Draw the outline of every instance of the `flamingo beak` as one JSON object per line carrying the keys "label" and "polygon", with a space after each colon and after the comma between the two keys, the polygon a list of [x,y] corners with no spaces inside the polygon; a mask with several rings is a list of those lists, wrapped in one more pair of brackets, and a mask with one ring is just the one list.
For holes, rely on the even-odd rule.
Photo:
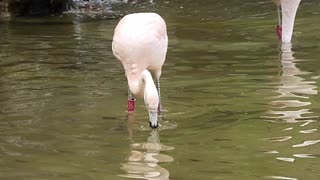
{"label": "flamingo beak", "polygon": [[157,111],[149,111],[149,124],[152,129],[156,129],[158,126],[158,115]]}

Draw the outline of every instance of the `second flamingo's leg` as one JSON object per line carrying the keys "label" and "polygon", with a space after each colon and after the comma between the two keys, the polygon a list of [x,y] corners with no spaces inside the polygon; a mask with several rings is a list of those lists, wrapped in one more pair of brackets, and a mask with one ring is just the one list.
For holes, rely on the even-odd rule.
{"label": "second flamingo's leg", "polygon": [[281,13],[282,9],[281,11],[281,6],[279,6],[277,7],[278,13],[278,24],[276,30],[279,40],[283,39],[282,38],[282,11]]}
{"label": "second flamingo's leg", "polygon": [[158,111],[159,113],[163,112],[163,109],[161,101],[161,97],[160,93],[161,95],[160,90],[160,83],[159,79],[157,79],[156,84],[158,92],[159,100]]}

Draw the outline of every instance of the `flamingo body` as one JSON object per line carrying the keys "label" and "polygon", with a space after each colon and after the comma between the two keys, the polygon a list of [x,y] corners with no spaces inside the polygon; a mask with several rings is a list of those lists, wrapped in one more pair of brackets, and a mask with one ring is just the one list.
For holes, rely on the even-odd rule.
{"label": "flamingo body", "polygon": [[134,96],[143,97],[147,108],[149,112],[150,122],[151,122],[151,116],[156,119],[154,112],[150,116],[150,112],[157,111],[159,104],[160,87],[157,92],[157,89],[152,78],[155,78],[158,82],[161,75],[161,70],[165,60],[168,42],[166,26],[165,22],[157,13],[133,13],[135,14],[130,14],[121,19],[115,29],[113,38],[112,47],[113,52],[119,61],[120,60],[124,68],[128,82],[129,90]]}

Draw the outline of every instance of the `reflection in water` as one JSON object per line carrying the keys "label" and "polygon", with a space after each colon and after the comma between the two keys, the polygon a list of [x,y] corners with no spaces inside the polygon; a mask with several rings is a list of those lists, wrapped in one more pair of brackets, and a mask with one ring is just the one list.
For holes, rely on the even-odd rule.
{"label": "reflection in water", "polygon": [[[276,61],[272,42],[275,37],[270,33],[273,5],[266,1],[247,0],[243,1],[214,1],[210,0],[192,1],[157,1],[153,4],[125,4],[112,7],[116,18],[125,13],[154,10],[165,17],[168,24],[168,30],[171,41],[168,50],[169,59],[164,74],[164,99],[166,107],[169,111],[165,118],[170,121],[163,126],[173,129],[171,123],[173,119],[179,123],[178,130],[170,130],[170,135],[160,126],[160,142],[173,147],[177,150],[158,153],[173,156],[174,162],[153,163],[170,172],[170,179],[196,180],[201,179],[264,179],[257,177],[266,176],[281,179],[319,179],[319,143],[301,147],[291,147],[309,140],[320,140],[318,118],[296,119],[302,123],[287,123],[281,118],[269,118],[275,123],[256,121],[265,114],[266,101],[287,101],[271,105],[273,111],[289,111],[305,109],[315,114],[303,114],[301,117],[319,115],[319,96],[293,93],[298,96],[305,96],[310,98],[290,97],[286,98],[260,99],[270,95],[270,90],[279,90],[281,75],[277,76],[276,84],[266,84],[274,79],[282,61]],[[132,151],[147,154],[147,149],[129,147],[128,136],[123,128],[123,116],[126,106],[121,97],[126,97],[126,84],[123,78],[121,68],[111,52],[112,33],[119,19],[104,18],[92,19],[86,17],[69,15],[61,17],[31,18],[17,18],[17,21],[0,22],[0,100],[0,179],[8,180],[25,179],[43,179],[47,180],[66,179],[86,179],[107,180],[126,179],[118,175],[129,176],[128,170],[119,169],[124,165],[138,163],[145,165],[143,158],[137,162],[128,159]],[[318,43],[320,26],[315,25],[318,20],[319,8],[318,1],[307,0],[299,16],[301,38],[296,41],[299,52],[293,55],[299,60],[299,56],[309,61],[294,61],[298,68],[315,74],[299,74],[294,76],[319,83],[320,77],[317,71],[319,65],[317,61],[320,57]],[[147,142],[150,131],[143,111],[143,120],[138,120],[136,115],[134,143]],[[258,138],[288,137],[293,137],[285,141],[254,141]],[[275,157],[295,158],[294,162],[279,161]],[[260,150],[271,151],[263,155]],[[141,174],[129,174],[146,178]],[[267,114],[271,117],[284,115]],[[271,96],[281,94],[274,92]],[[287,106],[289,99],[292,105]],[[139,107],[144,108],[141,101]]]}
{"label": "reflection in water", "polygon": [[279,176],[268,176],[267,178],[275,179],[284,180],[299,180],[295,178],[294,178]]}
{"label": "reflection in water", "polygon": [[[314,81],[306,81],[302,76],[310,73],[303,71],[296,67],[297,60],[293,57],[293,53],[291,50],[291,44],[283,44],[281,50],[282,50],[281,59],[282,70],[282,74],[280,78],[280,85],[276,91],[276,92],[280,94],[272,98],[277,99],[269,103],[278,110],[269,111],[268,113],[272,115],[279,115],[277,116],[268,117],[268,118],[277,119],[281,119],[288,123],[308,122],[312,118],[316,118],[319,116],[303,116],[307,114],[311,114],[314,112],[310,112],[310,109],[302,108],[311,105],[311,102],[307,101],[309,95],[315,95],[318,93]],[[294,110],[289,110],[292,108],[297,108]]]}
{"label": "reflection in water", "polygon": [[311,154],[295,154],[292,156],[300,158],[314,158],[316,157]]}
{"label": "reflection in water", "polygon": [[[313,103],[307,100],[313,95],[318,95],[317,87],[314,81],[310,80],[306,80],[303,76],[310,73],[302,70],[297,67],[297,62],[300,62],[294,58],[291,48],[291,44],[282,44],[281,51],[281,61],[282,73],[280,79],[280,84],[275,92],[279,94],[271,98],[274,100],[269,104],[272,106],[272,110],[268,111],[266,117],[270,122],[279,123],[286,123],[290,125],[290,127],[285,127],[281,132],[286,134],[286,136],[273,137],[269,138],[265,138],[262,140],[267,140],[271,142],[281,142],[283,143],[296,138],[302,138],[292,131],[296,128],[302,128],[310,126],[317,121],[314,119],[320,116],[315,116],[310,107]],[[290,157],[284,157],[280,150],[271,150],[266,152],[268,154],[274,154],[281,155],[281,157],[276,157],[277,160],[284,162],[294,163],[296,159],[294,158],[314,158],[314,154],[294,154]],[[299,148],[316,144],[320,142],[320,140],[307,140],[301,143],[292,145],[288,148],[295,148],[295,150],[305,150]],[[302,129],[298,131],[300,135],[305,134],[311,134],[317,132],[317,128],[313,128],[309,129]],[[280,176],[267,176],[268,178],[277,179],[296,179],[296,178]],[[298,123],[297,127],[291,123]]]}
{"label": "reflection in water", "polygon": [[[159,180],[169,180],[169,171],[158,164],[160,163],[167,162],[171,162],[174,160],[170,155],[161,154],[162,151],[169,151],[175,149],[172,147],[166,146],[160,143],[159,136],[159,130],[152,130],[148,138],[147,142],[139,143],[131,143],[131,151],[129,156],[126,162],[121,165],[121,169],[125,171],[128,174],[123,174],[118,176],[136,179]],[[133,132],[132,125],[134,120],[134,116],[129,114],[128,119],[128,126],[129,136],[132,141]]]}
{"label": "reflection in water", "polygon": [[316,144],[320,142],[320,140],[312,140],[308,141],[304,141],[302,144],[298,144],[291,146],[294,147],[302,147]]}
{"label": "reflection in water", "polygon": [[[311,102],[306,101],[308,100],[310,95],[317,95],[318,91],[314,81],[306,81],[302,76],[310,73],[301,70],[296,66],[297,60],[293,57],[293,53],[291,50],[291,44],[282,44],[281,64],[282,68],[282,73],[280,79],[280,85],[276,91],[279,95],[273,97],[274,100],[270,103],[275,110],[272,110],[267,113],[272,116],[266,117],[269,118],[271,122],[277,122],[280,118],[281,122],[292,123],[307,123],[314,122],[313,118],[316,118],[320,116],[305,115],[314,114],[307,107],[311,105]],[[305,124],[300,125],[305,127]],[[291,130],[291,128],[286,130]]]}

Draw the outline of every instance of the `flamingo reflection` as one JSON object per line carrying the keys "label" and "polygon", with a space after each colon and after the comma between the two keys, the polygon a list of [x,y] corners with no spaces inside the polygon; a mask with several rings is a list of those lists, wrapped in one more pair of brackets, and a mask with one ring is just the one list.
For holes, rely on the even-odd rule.
{"label": "flamingo reflection", "polygon": [[281,49],[281,59],[282,73],[280,79],[280,84],[276,91],[278,95],[273,97],[274,100],[270,103],[276,110],[272,110],[267,113],[274,116],[268,116],[269,119],[280,119],[287,123],[298,123],[305,122],[303,123],[313,122],[313,119],[319,116],[313,116],[311,111],[307,107],[311,105],[311,102],[307,100],[313,95],[317,95],[318,91],[314,81],[308,81],[301,77],[311,73],[303,71],[297,67],[298,60],[294,59],[293,52],[291,49],[291,43],[283,43]]}
{"label": "flamingo reflection", "polygon": [[[291,43],[284,43],[281,47],[280,61],[282,73],[279,80],[279,85],[275,91],[279,94],[271,98],[274,99],[270,102],[271,110],[267,112],[267,116],[265,117],[268,121],[276,123],[284,123],[290,125],[279,132],[285,136],[272,137],[263,139],[275,143],[282,143],[287,144],[291,142],[296,142],[288,146],[280,146],[287,148],[267,151],[266,154],[272,154],[276,155],[275,159],[279,161],[290,163],[294,163],[297,158],[315,158],[314,154],[310,153],[301,153],[300,151],[308,150],[310,152],[316,152],[316,149],[310,149],[312,148],[305,149],[304,147],[313,145],[319,143],[319,139],[306,140],[301,142],[296,143],[298,139],[308,137],[308,139],[314,137],[318,138],[315,133],[319,130],[311,126],[315,124],[316,120],[319,116],[314,115],[311,108],[312,102],[311,97],[318,94],[317,86],[315,85],[315,81],[307,80],[306,75],[310,74],[310,72],[303,71],[297,67],[298,60],[294,58],[291,48]],[[276,179],[296,179],[296,178],[281,176],[267,176],[267,178]],[[298,152],[290,155],[284,153],[289,148]],[[293,131],[297,129],[299,131]],[[307,136],[304,134],[310,134]]]}
{"label": "flamingo reflection", "polygon": [[[150,132],[150,136],[148,137],[147,142],[135,143],[131,143],[131,151],[127,160],[127,161],[121,164],[121,169],[127,174],[122,174],[118,176],[135,179],[160,180],[169,180],[169,172],[166,168],[161,167],[159,163],[172,162],[175,160],[171,156],[161,153],[163,152],[172,150],[175,148],[168,146],[164,145],[160,143],[159,134],[159,129],[155,129]],[[133,128],[134,119],[134,115],[130,114],[128,117],[128,125],[129,137],[133,142],[133,137],[134,133]]]}

